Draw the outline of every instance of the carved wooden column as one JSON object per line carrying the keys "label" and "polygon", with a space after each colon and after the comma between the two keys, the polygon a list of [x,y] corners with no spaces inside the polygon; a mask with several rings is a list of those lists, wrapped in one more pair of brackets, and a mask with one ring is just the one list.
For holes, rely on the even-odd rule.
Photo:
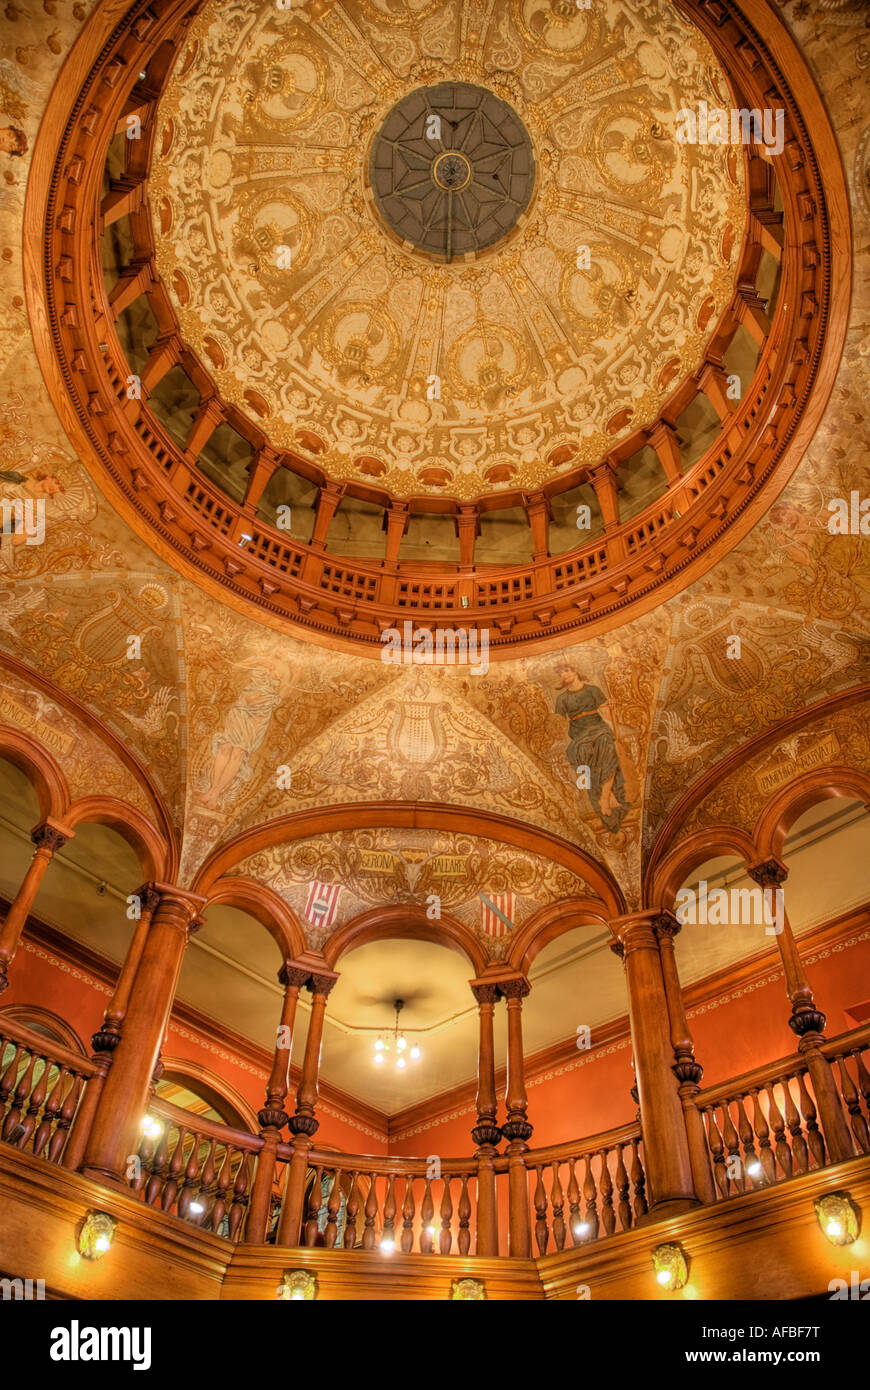
{"label": "carved wooden column", "polygon": [[73,1170],[78,1168],[84,1156],[88,1137],[112,1060],[112,1056],[120,1041],[122,1026],[139,963],[141,958],[153,914],[161,897],[152,882],[142,886],[134,896],[138,899],[140,915],[116,984],[115,991],[105,1012],[103,1022],[99,1030],[92,1035],[93,1059],[97,1066],[97,1073],[89,1080],[77,1111],[71,1133],[62,1158],[62,1165]]}
{"label": "carved wooden column", "polygon": [[67,843],[73,832],[53,821],[49,818],[32,832],[31,838],[35,847],[35,851],[23,881],[0,929],[0,994],[6,989],[8,984],[8,969],[16,953],[24,927],[43,877],[55,853]]}
{"label": "carved wooden column", "polygon": [[631,1032],[643,1136],[645,1166],[649,1185],[650,1209],[660,1215],[684,1210],[698,1203],[693,1184],[686,1128],[674,1073],[668,1005],[655,925],[660,913],[646,911],[619,918],[612,925],[618,939],[613,948],[623,960],[628,991]]}
{"label": "carved wooden column", "polygon": [[198,910],[204,906],[204,900],[174,886],[155,884],[160,897],[150,923],[126,1011],[121,1035],[100,1097],[81,1169],[92,1177],[123,1181],[127,1159],[138,1150],[140,1127],[172,1004],[183,956]]}
{"label": "carved wooden column", "polygon": [[312,1004],[301,1076],[296,1095],[296,1111],[287,1123],[293,1138],[293,1152],[286,1180],[277,1240],[279,1245],[294,1245],[298,1243],[301,1224],[306,1172],[311,1141],[320,1124],[314,1115],[318,1094],[318,1078],[323,1026],[327,999],[338,977],[334,972],[309,973],[307,982],[312,994]]}
{"label": "carved wooden column", "polygon": [[493,1025],[495,1004],[498,997],[498,989],[495,984],[473,981],[470,986],[478,1004],[479,1022],[478,1086],[476,1101],[477,1109],[477,1122],[471,1133],[476,1146],[477,1174],[477,1242],[476,1251],[477,1255],[494,1256],[498,1255],[498,1222],[494,1160],[502,1133],[497,1124],[497,1099],[495,1087],[495,1063]]}
{"label": "carved wooden column", "polygon": [[292,1042],[299,992],[307,980],[309,972],[288,960],[277,975],[285,990],[280,1024],[278,1028],[272,1068],[266,1089],[265,1106],[258,1114],[263,1144],[258,1160],[245,1234],[246,1243],[264,1243],[267,1232],[271,1197],[281,1128],[289,1121],[283,1107],[289,1086]]}
{"label": "carved wooden column", "polygon": [[665,913],[655,918],[654,929],[658,942],[669,1017],[671,1041],[675,1060],[672,1070],[679,1083],[679,1095],[683,1108],[695,1194],[705,1203],[716,1201],[716,1192],[703,1118],[695,1103],[704,1069],[695,1058],[693,1041],[686,1017],[674,949],[674,940],[681,928],[673,914]]}
{"label": "carved wooden column", "polygon": [[[783,907],[782,929],[775,937],[783,964],[787,991],[792,1007],[789,1026],[799,1039],[798,1050],[805,1058],[816,1099],[823,1132],[832,1162],[840,1162],[855,1156],[850,1128],[830,1065],[820,1049],[823,1042],[826,1017],[816,1006],[813,993],[805,973],[787,915]],[[782,861],[772,858],[747,867],[748,876],[764,890],[781,891],[788,872]]]}
{"label": "carved wooden column", "polygon": [[527,1100],[524,1078],[524,1059],[522,1033],[522,1000],[530,991],[530,985],[524,976],[519,975],[498,982],[498,988],[507,1005],[508,1048],[506,1098],[507,1119],[502,1127],[502,1135],[509,1142],[507,1147],[509,1188],[509,1255],[528,1259],[531,1255],[531,1222],[527,1172],[525,1164],[525,1156],[533,1129],[527,1118]]}

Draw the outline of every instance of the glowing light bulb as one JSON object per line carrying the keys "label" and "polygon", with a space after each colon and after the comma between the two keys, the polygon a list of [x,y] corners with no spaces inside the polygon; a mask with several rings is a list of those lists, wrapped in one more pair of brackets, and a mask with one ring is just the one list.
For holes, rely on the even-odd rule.
{"label": "glowing light bulb", "polygon": [[396,1065],[397,1069],[406,1069],[406,1059],[401,1056],[397,1058]]}
{"label": "glowing light bulb", "polygon": [[203,1204],[197,1201],[192,1201],[187,1208],[189,1212],[196,1215],[204,1213],[205,1208]]}
{"label": "glowing light bulb", "polygon": [[407,1041],[404,1035],[399,1035],[396,1045],[397,1046],[397,1050],[401,1052],[405,1050],[408,1046]]}
{"label": "glowing light bulb", "polygon": [[575,1235],[580,1236],[586,1235],[590,1229],[590,1224],[587,1222],[576,1223],[573,1229]]}
{"label": "glowing light bulb", "polygon": [[379,1053],[384,1051],[384,1041],[380,1036],[376,1041],[374,1045],[375,1051]]}
{"label": "glowing light bulb", "polygon": [[434,1238],[436,1234],[436,1230],[434,1226],[427,1226],[426,1231],[427,1237]]}
{"label": "glowing light bulb", "polygon": [[143,1117],[141,1128],[146,1137],[151,1138],[158,1138],[163,1132],[163,1124],[153,1116],[147,1115]]}
{"label": "glowing light bulb", "polygon": [[102,1252],[110,1250],[111,1242],[107,1236],[103,1235],[97,1237],[94,1243],[95,1250]]}
{"label": "glowing light bulb", "polygon": [[762,1172],[761,1164],[757,1160],[747,1165],[746,1172],[751,1176],[756,1176]]}
{"label": "glowing light bulb", "polygon": [[395,1243],[394,1239],[388,1236],[384,1236],[380,1243],[380,1248],[383,1253],[390,1254],[395,1250]]}
{"label": "glowing light bulb", "polygon": [[843,1232],[843,1227],[840,1221],[833,1219],[827,1223],[825,1230],[828,1236],[835,1239],[841,1236]]}
{"label": "glowing light bulb", "polygon": [[415,1045],[411,1047],[409,1055],[412,1060],[419,1060],[421,1056],[421,1050],[419,1046],[415,1044]]}
{"label": "glowing light bulb", "polygon": [[384,1056],[382,1052],[376,1052],[373,1058],[374,1065],[379,1066],[383,1065],[384,1061]]}
{"label": "glowing light bulb", "polygon": [[670,1284],[672,1279],[672,1275],[670,1271],[666,1269],[662,1269],[658,1271],[656,1278],[659,1284],[664,1286]]}

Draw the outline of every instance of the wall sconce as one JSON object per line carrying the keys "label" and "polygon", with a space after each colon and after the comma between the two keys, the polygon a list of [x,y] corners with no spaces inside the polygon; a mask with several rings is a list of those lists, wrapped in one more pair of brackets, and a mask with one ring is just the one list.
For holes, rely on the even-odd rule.
{"label": "wall sconce", "polygon": [[317,1282],[316,1275],[307,1270],[284,1270],[282,1281],[278,1288],[278,1299],[289,1301],[312,1301],[316,1298]]}
{"label": "wall sconce", "polygon": [[484,1281],[471,1278],[454,1280],[451,1284],[450,1301],[485,1301],[486,1297]]}
{"label": "wall sconce", "polygon": [[860,1209],[856,1207],[848,1192],[838,1191],[815,1200],[814,1205],[819,1224],[826,1238],[835,1246],[842,1246],[852,1244],[860,1233]]}
{"label": "wall sconce", "polygon": [[90,1260],[98,1260],[110,1249],[115,1231],[116,1221],[112,1216],[104,1212],[88,1210],[78,1238],[77,1245],[80,1255]]}
{"label": "wall sconce", "polygon": [[653,1250],[653,1262],[656,1273],[656,1279],[660,1286],[670,1291],[675,1291],[684,1287],[688,1278],[688,1264],[686,1255],[681,1246],[677,1244],[662,1244]]}

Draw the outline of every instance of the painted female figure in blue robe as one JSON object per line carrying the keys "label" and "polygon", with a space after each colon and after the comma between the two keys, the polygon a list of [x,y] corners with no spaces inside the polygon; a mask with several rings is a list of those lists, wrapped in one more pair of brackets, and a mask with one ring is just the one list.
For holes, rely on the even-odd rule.
{"label": "painted female figure in blue robe", "polygon": [[612,727],[603,716],[602,711],[607,713],[607,698],[600,688],[587,682],[573,666],[566,665],[558,668],[557,675],[561,688],[555,704],[556,713],[568,717],[569,743],[566,750],[567,761],[575,769],[588,769],[587,790],[593,807],[607,831],[618,831],[630,807],[626,799],[624,779]]}

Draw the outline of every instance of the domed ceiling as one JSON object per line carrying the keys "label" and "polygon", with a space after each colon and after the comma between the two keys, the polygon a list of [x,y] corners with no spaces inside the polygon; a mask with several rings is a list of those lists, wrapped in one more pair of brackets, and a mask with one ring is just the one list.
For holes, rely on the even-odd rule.
{"label": "domed ceiling", "polygon": [[389,0],[314,1],[291,9],[208,3],[194,23],[159,110],[160,138],[148,189],[158,228],[156,263],[172,298],[184,338],[209,368],[224,399],[260,419],[274,446],[298,449],[315,436],[318,466],[335,479],[372,483],[400,498],[441,493],[466,501],[507,488],[537,489],[562,471],[599,460],[619,435],[651,423],[679,380],[698,366],[718,317],[732,294],[746,215],[743,164],[728,146],[677,144],[673,136],[680,107],[730,104],[724,78],[703,35],[662,1],[580,9],[564,0],[503,0],[478,11],[440,0],[400,6]]}

